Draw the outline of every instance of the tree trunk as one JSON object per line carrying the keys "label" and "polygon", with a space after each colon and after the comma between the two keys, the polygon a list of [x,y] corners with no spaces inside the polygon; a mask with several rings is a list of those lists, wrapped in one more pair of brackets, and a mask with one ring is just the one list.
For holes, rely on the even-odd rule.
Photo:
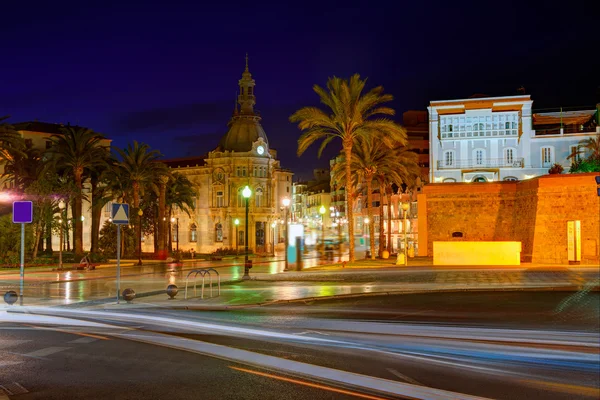
{"label": "tree trunk", "polygon": [[51,212],[46,221],[46,238],[45,236],[46,242],[45,249],[46,253],[51,254],[53,253],[52,236],[52,222],[53,216]]}
{"label": "tree trunk", "polygon": [[42,235],[43,225],[42,220],[41,220],[36,223],[36,233],[35,242],[33,248],[32,261],[33,259],[34,261],[37,256],[38,251],[38,247],[40,243],[40,239]]}
{"label": "tree trunk", "polygon": [[374,253],[375,249],[375,243],[374,238],[375,240],[374,223],[373,215],[372,194],[372,177],[368,176],[366,177],[367,185],[367,197],[368,209],[370,240],[370,251],[371,259],[374,260],[376,255]]}
{"label": "tree trunk", "polygon": [[391,209],[391,188],[386,188],[388,215],[388,228],[387,232],[388,238],[388,250],[391,255],[393,251],[392,238],[392,228],[391,224],[392,220]]}
{"label": "tree trunk", "polygon": [[381,259],[382,254],[385,249],[385,242],[384,219],[384,205],[383,203],[384,195],[382,192],[382,186],[380,183],[380,187],[379,216],[380,216],[379,221],[379,233],[378,237],[379,239],[379,243],[378,254]]}
{"label": "tree trunk", "polygon": [[159,192],[158,219],[158,228],[157,243],[158,247],[157,251],[161,257],[165,255],[166,250],[167,246],[167,241],[166,239],[167,235],[166,228],[168,224],[166,220],[166,185],[169,179],[165,177],[161,177],[160,181]]}
{"label": "tree trunk", "polygon": [[71,250],[71,245],[70,247],[71,242],[70,237],[70,230],[68,222],[68,213],[70,201],[66,201],[65,204],[65,208],[64,215],[65,219],[63,223],[64,223],[64,233],[66,236],[66,250],[70,252]]}
{"label": "tree trunk", "polygon": [[351,163],[352,147],[353,145],[352,140],[346,140],[343,144],[345,156],[346,193],[346,211],[348,218],[348,229],[349,251],[349,262],[354,262],[355,260],[354,226],[352,197],[353,188],[351,176]]}
{"label": "tree trunk", "polygon": [[91,208],[92,212],[91,238],[91,244],[90,253],[98,253],[98,247],[100,227],[100,223],[102,212],[102,206],[100,202],[100,197],[98,193],[98,182],[96,178],[92,178],[91,182],[92,190],[92,204]]}
{"label": "tree trunk", "polygon": [[[43,219],[43,217],[38,224],[37,223],[40,235],[40,240],[36,240],[36,244],[37,244],[35,251],[38,252],[43,252],[44,248],[44,242],[41,238],[45,237],[44,236],[45,225]],[[36,229],[36,236],[37,234],[38,233]]]}
{"label": "tree trunk", "polygon": [[172,208],[170,207],[168,211],[168,215],[166,224],[168,231],[168,246],[169,253],[173,253],[172,242],[173,242],[172,233],[173,230],[171,224],[170,224],[172,212]]}
{"label": "tree trunk", "polygon": [[82,198],[83,194],[82,173],[78,171],[75,171],[75,182],[78,192],[74,200],[74,208],[73,212],[74,216],[74,251],[76,256],[80,256],[83,255],[83,221],[81,220],[82,212]]}
{"label": "tree trunk", "polygon": [[157,220],[155,219],[154,218],[153,225],[153,237],[154,249],[154,253],[155,255],[158,254],[159,250],[159,246],[158,242],[159,232],[158,233],[159,228],[159,224]]}

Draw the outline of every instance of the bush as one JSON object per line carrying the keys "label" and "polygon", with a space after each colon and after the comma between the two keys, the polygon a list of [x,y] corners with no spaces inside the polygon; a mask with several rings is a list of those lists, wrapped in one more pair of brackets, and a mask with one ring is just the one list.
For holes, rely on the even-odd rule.
{"label": "bush", "polygon": [[600,172],[600,159],[591,157],[588,157],[587,159],[576,161],[570,168],[569,173],[581,173],[596,172]]}
{"label": "bush", "polygon": [[564,169],[562,165],[558,163],[554,163],[548,171],[549,174],[559,174],[563,173]]}
{"label": "bush", "polygon": [[[238,253],[235,248],[229,248],[223,247],[225,248],[220,248],[216,250],[211,254],[217,256],[232,255],[237,255]],[[242,253],[243,253],[243,251],[239,252]]]}

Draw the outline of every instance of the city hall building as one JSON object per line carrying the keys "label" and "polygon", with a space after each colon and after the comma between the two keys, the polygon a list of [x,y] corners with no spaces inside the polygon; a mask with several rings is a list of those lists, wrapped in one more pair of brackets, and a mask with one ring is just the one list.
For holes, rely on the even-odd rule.
{"label": "city hall building", "polygon": [[431,101],[429,107],[430,171],[430,183],[455,182],[483,182],[524,180],[547,174],[550,167],[557,162],[567,171],[577,156],[569,158],[570,155],[577,153],[577,149],[582,140],[594,137],[600,132],[597,109],[559,110],[552,112],[533,112],[533,102],[528,94],[518,96],[473,98],[442,101]]}
{"label": "city hall building", "polygon": [[[270,147],[267,136],[261,124],[261,117],[255,109],[255,81],[249,71],[247,58],[246,66],[239,83],[239,93],[235,110],[228,126],[228,131],[215,149],[204,156],[175,159],[164,161],[172,170],[185,176],[194,184],[197,195],[195,209],[190,216],[180,210],[175,209],[172,216],[176,220],[171,225],[172,247],[185,251],[193,250],[200,253],[210,253],[221,248],[239,248],[241,253],[245,245],[245,199],[241,194],[246,184],[253,190],[249,202],[248,235],[248,248],[260,253],[272,251],[272,245],[282,241],[284,229],[273,230],[272,224],[283,217],[282,199],[292,197],[292,172],[281,167],[276,151]],[[149,236],[145,241],[144,251],[153,252],[153,245]],[[240,225],[234,224],[237,219]]]}

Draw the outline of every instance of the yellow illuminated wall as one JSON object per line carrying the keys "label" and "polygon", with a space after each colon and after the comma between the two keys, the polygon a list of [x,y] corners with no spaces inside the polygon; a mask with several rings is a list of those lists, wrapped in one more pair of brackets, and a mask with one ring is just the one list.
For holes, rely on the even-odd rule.
{"label": "yellow illuminated wall", "polygon": [[520,265],[521,242],[493,241],[483,241],[479,242],[459,241],[447,242],[433,241],[433,261],[434,265]]}

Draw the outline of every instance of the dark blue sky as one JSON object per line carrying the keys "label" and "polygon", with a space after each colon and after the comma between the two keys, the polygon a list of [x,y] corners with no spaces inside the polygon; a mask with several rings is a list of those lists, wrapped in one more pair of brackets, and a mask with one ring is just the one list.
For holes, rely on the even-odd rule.
{"label": "dark blue sky", "polygon": [[[169,157],[203,154],[213,149],[226,131],[246,53],[250,55],[250,69],[256,81],[257,106],[272,147],[278,150],[284,166],[304,175],[314,167],[327,165],[327,158],[316,160],[316,147],[298,160],[295,153],[298,130],[286,120],[295,109],[318,102],[311,88],[314,83],[324,85],[329,75],[348,76],[356,72],[393,94],[398,115],[409,109],[425,109],[429,100],[467,97],[474,93],[511,96],[523,84],[537,108],[594,104],[598,99],[600,53],[597,30],[597,10],[575,0],[553,8],[550,2],[459,2],[434,1],[340,2],[341,6],[323,1],[282,2],[222,1],[217,2],[185,1],[123,1],[113,2],[53,2],[21,1],[3,5],[0,41],[3,54],[0,69],[0,115],[12,115],[11,122],[35,120],[85,125],[112,138],[120,148],[133,139],[146,142]],[[336,143],[327,156],[335,154]]]}

